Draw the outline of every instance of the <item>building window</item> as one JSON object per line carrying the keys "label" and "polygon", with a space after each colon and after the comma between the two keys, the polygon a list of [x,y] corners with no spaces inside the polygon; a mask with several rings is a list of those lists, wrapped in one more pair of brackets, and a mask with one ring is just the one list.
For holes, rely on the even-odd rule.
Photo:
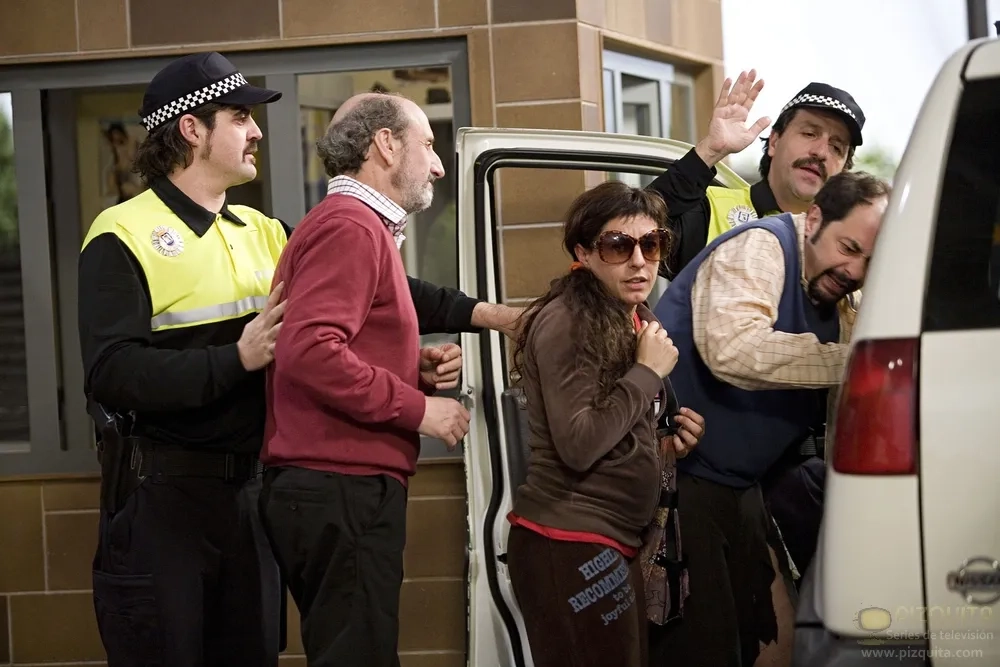
{"label": "building window", "polygon": [[30,439],[25,351],[24,310],[21,271],[21,257],[13,133],[13,117],[9,94],[4,93],[0,102],[0,449],[15,449],[26,446]]}
{"label": "building window", "polygon": [[[680,71],[673,65],[606,50],[603,54],[603,66],[605,131],[619,133],[674,139],[693,144],[695,140],[693,78],[689,75]],[[648,185],[652,177],[620,173],[619,178],[634,185]]]}
{"label": "building window", "polygon": [[[9,67],[0,71],[0,477],[92,473],[99,469],[94,451],[94,426],[87,412],[77,326],[77,266],[82,240],[99,212],[134,196],[144,188],[128,167],[145,133],[136,116],[146,84],[170,58],[125,59],[113,64],[67,63],[27,68]],[[378,45],[326,47],[271,53],[233,53],[230,57],[253,84],[282,91],[282,101],[254,111],[264,136],[258,147],[258,178],[227,192],[230,203],[246,204],[295,225],[325,193],[325,177],[315,158],[315,142],[339,104],[354,92],[385,88],[414,98],[427,111],[448,176],[436,182],[434,207],[414,216],[402,249],[408,274],[444,286],[457,286],[458,246],[455,212],[454,134],[457,127],[471,125],[467,56],[464,39]],[[442,442],[424,437],[421,458],[462,457],[462,451],[448,452]],[[458,336],[426,336],[424,345]]]}

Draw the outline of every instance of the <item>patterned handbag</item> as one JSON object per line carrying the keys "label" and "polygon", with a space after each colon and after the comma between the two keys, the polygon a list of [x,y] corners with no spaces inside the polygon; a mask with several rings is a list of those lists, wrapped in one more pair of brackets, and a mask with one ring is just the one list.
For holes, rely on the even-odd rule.
{"label": "patterned handbag", "polygon": [[658,419],[657,435],[663,455],[660,496],[652,521],[645,531],[639,556],[643,578],[647,618],[656,625],[664,625],[683,616],[684,603],[689,595],[689,578],[681,540],[680,522],[677,510],[676,456],[671,438],[677,430],[672,418],[679,412],[679,405],[669,381],[664,380],[665,404]]}

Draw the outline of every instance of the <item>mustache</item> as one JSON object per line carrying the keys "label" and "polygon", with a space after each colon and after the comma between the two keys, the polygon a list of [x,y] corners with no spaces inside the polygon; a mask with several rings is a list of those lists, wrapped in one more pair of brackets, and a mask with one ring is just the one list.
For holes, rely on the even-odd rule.
{"label": "mustache", "polygon": [[798,168],[813,167],[817,170],[824,181],[827,180],[828,175],[825,162],[817,158],[800,158],[792,163],[793,168]]}
{"label": "mustache", "polygon": [[258,143],[255,141],[248,145],[243,154],[255,154],[258,150]]}

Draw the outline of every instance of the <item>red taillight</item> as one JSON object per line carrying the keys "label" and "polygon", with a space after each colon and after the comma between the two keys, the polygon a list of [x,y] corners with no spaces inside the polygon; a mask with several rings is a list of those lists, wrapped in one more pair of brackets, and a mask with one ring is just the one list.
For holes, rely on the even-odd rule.
{"label": "red taillight", "polygon": [[857,343],[851,353],[839,402],[833,435],[833,467],[839,473],[872,475],[915,474],[917,453],[918,377],[919,339],[890,339],[886,340],[867,340]]}

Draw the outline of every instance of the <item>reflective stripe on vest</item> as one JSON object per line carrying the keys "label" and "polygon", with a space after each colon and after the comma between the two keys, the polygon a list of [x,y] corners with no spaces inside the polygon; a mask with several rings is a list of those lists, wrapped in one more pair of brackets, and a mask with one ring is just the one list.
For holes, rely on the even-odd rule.
{"label": "reflective stripe on vest", "polygon": [[168,326],[185,325],[215,320],[227,319],[240,317],[251,312],[262,310],[266,304],[268,296],[254,296],[228,303],[201,307],[186,311],[174,312],[166,312],[151,318],[151,329],[154,330]]}
{"label": "reflective stripe on vest", "polygon": [[114,233],[134,256],[142,268],[151,296],[151,331],[195,326],[244,317],[262,309],[266,303],[278,258],[287,240],[280,223],[249,207],[233,205],[228,208],[246,224],[240,225],[219,216],[203,236],[199,236],[180,219],[149,189],[131,199],[104,211],[94,220],[83,246],[99,234]]}

